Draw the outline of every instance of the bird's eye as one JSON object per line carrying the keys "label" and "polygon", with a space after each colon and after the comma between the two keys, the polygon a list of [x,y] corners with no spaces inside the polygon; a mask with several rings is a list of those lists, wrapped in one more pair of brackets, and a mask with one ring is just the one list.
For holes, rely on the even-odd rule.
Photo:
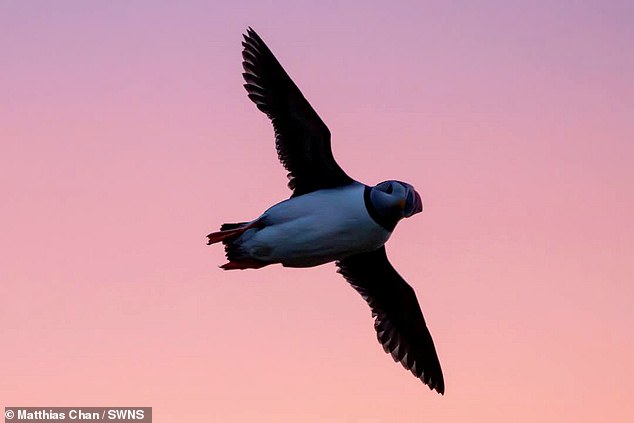
{"label": "bird's eye", "polygon": [[393,190],[391,183],[390,185],[388,185],[385,192],[388,194],[391,194]]}

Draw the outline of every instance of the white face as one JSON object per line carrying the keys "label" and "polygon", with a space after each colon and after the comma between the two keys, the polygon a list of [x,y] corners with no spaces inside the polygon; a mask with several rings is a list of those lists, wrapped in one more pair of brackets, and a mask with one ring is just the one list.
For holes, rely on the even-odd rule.
{"label": "white face", "polygon": [[422,211],[422,201],[419,194],[415,191],[414,187],[406,183],[392,180],[383,182],[377,185],[372,189],[371,198],[373,204],[379,212],[389,219],[399,220],[402,218],[409,217]]}

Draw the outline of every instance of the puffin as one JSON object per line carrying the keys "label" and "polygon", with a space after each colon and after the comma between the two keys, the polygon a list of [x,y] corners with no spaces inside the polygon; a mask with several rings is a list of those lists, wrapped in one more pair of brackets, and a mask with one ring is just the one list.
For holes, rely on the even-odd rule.
{"label": "puffin", "polygon": [[207,244],[223,243],[228,262],[219,267],[225,270],[256,269],[273,264],[296,268],[311,267],[334,261],[338,271],[370,306],[378,341],[387,353],[431,389],[443,395],[445,390],[444,379],[436,349],[413,288],[401,277],[388,260],[385,245],[400,220],[414,216],[424,210],[421,197],[410,183],[390,179],[370,187],[352,178],[336,163],[332,152],[330,131],[259,35],[250,26],[243,35],[242,50],[245,86],[249,97],[261,111],[267,115],[273,125],[278,158],[288,173],[288,186],[292,192],[289,198],[270,207],[254,220],[236,223],[223,223],[218,230],[207,235]]}

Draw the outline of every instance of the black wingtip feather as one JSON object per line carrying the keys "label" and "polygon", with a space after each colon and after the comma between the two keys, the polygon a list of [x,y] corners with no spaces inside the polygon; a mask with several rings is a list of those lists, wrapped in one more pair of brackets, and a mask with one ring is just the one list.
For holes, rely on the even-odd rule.
{"label": "black wingtip feather", "polygon": [[251,73],[243,73],[242,75],[246,82],[252,84],[257,85],[261,87],[261,83],[260,78],[255,75]]}
{"label": "black wingtip feather", "polygon": [[246,72],[251,74],[256,75],[257,71],[256,67],[255,65],[245,61],[243,61],[242,64],[243,68]]}

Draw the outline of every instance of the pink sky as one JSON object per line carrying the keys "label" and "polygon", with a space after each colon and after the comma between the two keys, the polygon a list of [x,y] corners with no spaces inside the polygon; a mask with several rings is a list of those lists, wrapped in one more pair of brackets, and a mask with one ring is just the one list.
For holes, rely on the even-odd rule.
{"label": "pink sky", "polygon": [[[48,2],[4,1],[0,15],[0,170],[1,288],[0,406],[152,405],[156,422],[391,422],[398,421],[463,422],[634,422],[634,225],[634,58],[632,1],[413,2],[336,1]],[[249,24],[264,38],[332,131],[335,157],[350,175],[370,184],[391,178],[412,182],[423,196],[425,212],[400,224],[388,245],[389,258],[417,292],[444,369],[447,391],[444,397],[433,393],[385,355],[376,340],[369,308],[330,265],[300,270],[274,266],[257,271],[223,272],[216,267],[224,262],[222,248],[205,247],[205,235],[223,222],[254,218],[270,205],[287,197],[285,173],[276,160],[270,123],[247,99],[241,80],[241,34]]]}

